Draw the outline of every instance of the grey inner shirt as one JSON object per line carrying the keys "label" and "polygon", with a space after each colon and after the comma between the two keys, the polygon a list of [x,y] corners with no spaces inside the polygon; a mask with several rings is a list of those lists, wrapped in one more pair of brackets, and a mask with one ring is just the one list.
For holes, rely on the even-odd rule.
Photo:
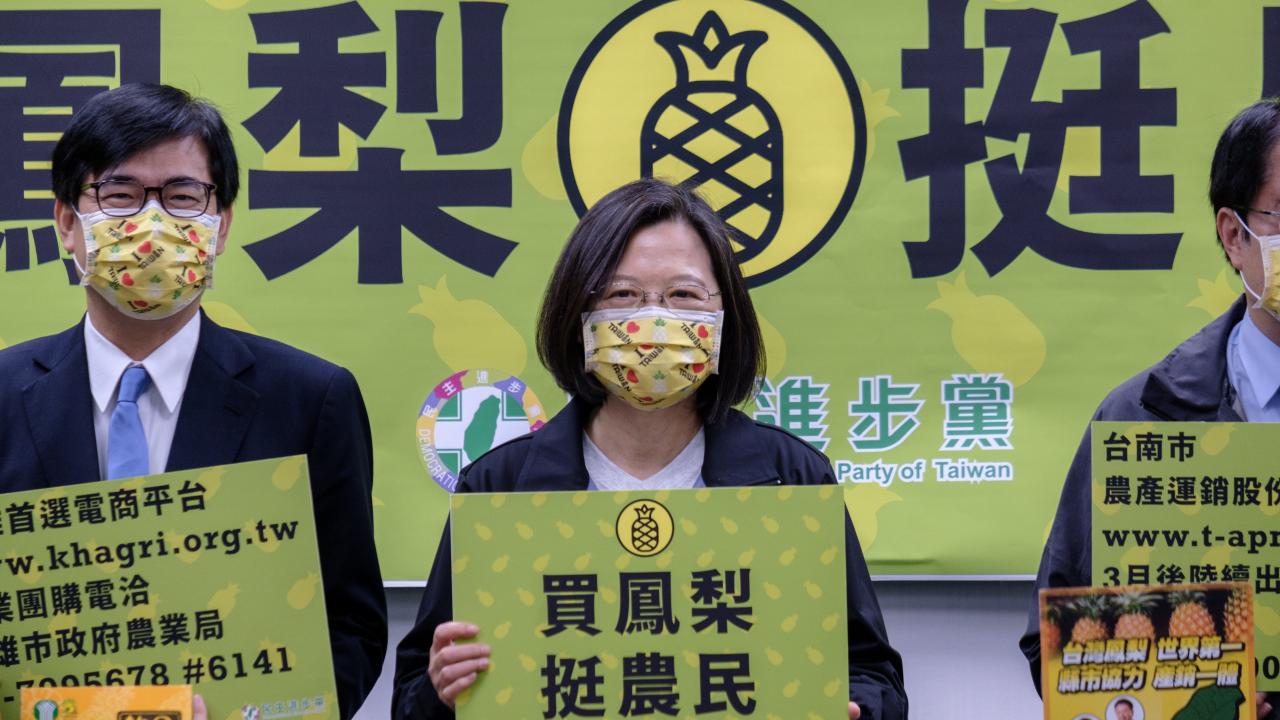
{"label": "grey inner shirt", "polygon": [[705,450],[705,433],[700,429],[688,444],[669,464],[647,479],[638,479],[617,466],[592,442],[584,431],[582,437],[583,457],[588,475],[588,490],[620,491],[666,489],[685,489],[705,487],[701,474]]}

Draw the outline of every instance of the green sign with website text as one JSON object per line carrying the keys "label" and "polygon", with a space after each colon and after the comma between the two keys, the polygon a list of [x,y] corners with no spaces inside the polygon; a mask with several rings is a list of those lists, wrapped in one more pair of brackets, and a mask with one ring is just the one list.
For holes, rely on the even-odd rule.
{"label": "green sign with website text", "polygon": [[1147,423],[1097,422],[1092,425],[1093,573],[1094,583],[1106,586],[1185,583],[1244,582],[1253,583],[1254,607],[1225,612],[1214,630],[1229,642],[1253,631],[1258,669],[1258,686],[1260,690],[1280,691],[1280,491],[1280,468],[1275,451],[1280,445],[1280,425],[1267,423]]}
{"label": "green sign with website text", "polygon": [[306,458],[301,456],[117,481],[105,481],[0,495],[0,717],[16,720],[22,687],[154,685],[190,684],[206,698],[210,717],[281,717],[338,718],[338,712]]}

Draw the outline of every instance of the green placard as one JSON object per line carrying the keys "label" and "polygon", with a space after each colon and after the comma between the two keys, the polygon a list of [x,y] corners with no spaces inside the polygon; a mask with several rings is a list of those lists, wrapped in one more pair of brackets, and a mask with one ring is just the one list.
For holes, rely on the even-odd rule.
{"label": "green placard", "polygon": [[1280,425],[1264,423],[1141,423],[1097,422],[1092,424],[1093,578],[1098,585],[1197,583],[1224,581],[1253,582],[1255,599],[1253,615],[1259,690],[1280,690],[1280,530],[1276,520],[1280,509],[1280,469],[1276,464],[1275,448],[1280,447]]}
{"label": "green placard", "polygon": [[541,718],[565,711],[600,710],[609,718],[663,706],[681,717],[845,717],[848,683],[843,514],[838,488],[827,486],[670,491],[461,495],[452,497],[454,604],[458,617],[482,628],[478,640],[492,646],[491,666],[459,701],[460,718]]}
{"label": "green placard", "polygon": [[246,706],[257,706],[258,718],[289,717],[337,718],[338,714],[306,457],[299,456],[117,481],[106,481],[0,495],[0,534],[4,548],[0,563],[0,716],[17,719],[20,687],[191,684],[206,698],[210,718],[239,717]]}

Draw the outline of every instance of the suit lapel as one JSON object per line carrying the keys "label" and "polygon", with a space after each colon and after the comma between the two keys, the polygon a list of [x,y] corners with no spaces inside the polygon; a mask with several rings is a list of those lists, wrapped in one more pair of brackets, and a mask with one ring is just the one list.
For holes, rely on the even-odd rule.
{"label": "suit lapel", "polygon": [[33,361],[46,373],[23,390],[23,402],[28,424],[44,475],[34,483],[49,487],[100,480],[88,369],[83,322],[57,336]]}
{"label": "suit lapel", "polygon": [[202,311],[200,334],[195,357],[185,391],[166,471],[173,471],[227,464],[239,460],[244,437],[252,420],[259,394],[239,378],[254,365],[254,356],[245,343],[232,333],[213,323]]}

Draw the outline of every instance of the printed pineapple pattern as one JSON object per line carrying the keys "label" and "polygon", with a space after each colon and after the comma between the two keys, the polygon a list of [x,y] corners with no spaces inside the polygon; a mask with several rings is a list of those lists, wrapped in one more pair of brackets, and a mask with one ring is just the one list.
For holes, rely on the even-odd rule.
{"label": "printed pineapple pattern", "polygon": [[656,318],[653,323],[652,340],[656,342],[667,342],[667,337],[666,320],[662,318]]}
{"label": "printed pineapple pattern", "polygon": [[593,373],[614,394],[624,398],[632,398],[643,406],[657,408],[670,407],[691,394],[707,376],[717,371],[719,352],[719,333],[722,314],[709,312],[690,317],[627,310],[620,312],[603,310],[603,317],[594,317],[583,328],[584,368]]}
{"label": "printed pineapple pattern", "polygon": [[[215,255],[206,251],[215,236],[213,228],[203,223],[167,221],[156,212],[144,217],[121,218],[118,222],[94,226],[86,240],[87,282],[105,293],[105,297],[120,309],[137,314],[152,313],[158,309],[157,302],[166,296],[176,300],[212,287],[211,273]],[[147,268],[171,251],[176,257],[168,275],[161,275]],[[118,263],[97,268],[99,262]],[[119,266],[121,260],[127,260],[127,269]],[[188,256],[188,245],[196,252]]]}
{"label": "printed pineapple pattern", "polygon": [[658,100],[645,119],[640,138],[641,174],[700,187],[735,233],[737,259],[742,263],[761,253],[774,238],[783,217],[783,140],[779,118],[766,99],[748,85],[748,66],[753,54],[768,40],[768,33],[754,29],[731,34],[717,13],[710,11],[702,17],[692,35],[672,31],[658,32],[653,39],[669,53],[676,69],[676,85]]}
{"label": "printed pineapple pattern", "polygon": [[666,392],[668,388],[667,381],[666,383],[667,376],[664,372],[659,371],[654,374],[651,386],[652,392],[659,393]]}

